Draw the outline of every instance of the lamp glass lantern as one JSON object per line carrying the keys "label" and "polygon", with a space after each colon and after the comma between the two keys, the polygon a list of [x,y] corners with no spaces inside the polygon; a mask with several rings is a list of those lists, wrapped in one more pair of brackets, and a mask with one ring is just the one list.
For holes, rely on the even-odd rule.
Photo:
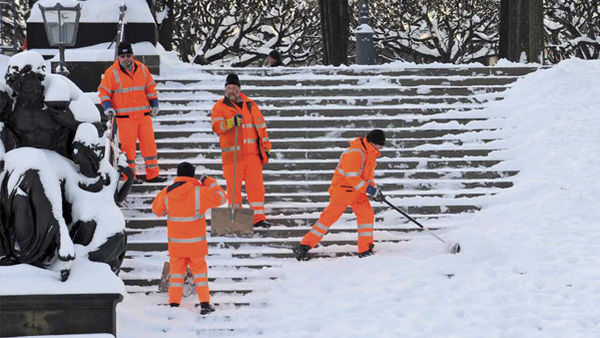
{"label": "lamp glass lantern", "polygon": [[81,13],[81,4],[78,3],[76,6],[64,6],[58,1],[55,6],[49,7],[45,7],[38,3],[38,5],[41,11],[44,24],[50,47],[59,47],[60,55],[60,69],[56,72],[67,76],[68,72],[64,65],[64,46],[74,46],[76,41],[77,32]]}

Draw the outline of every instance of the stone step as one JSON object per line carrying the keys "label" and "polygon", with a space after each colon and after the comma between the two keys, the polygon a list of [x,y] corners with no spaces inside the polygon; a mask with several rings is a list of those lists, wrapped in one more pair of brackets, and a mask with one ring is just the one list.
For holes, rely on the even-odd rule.
{"label": "stone step", "polygon": [[[243,88],[256,87],[304,86],[338,86],[342,85],[351,86],[361,86],[384,83],[406,87],[416,86],[499,86],[511,84],[519,78],[518,76],[475,76],[471,77],[457,76],[393,76],[380,75],[372,77],[358,76],[348,76],[335,78],[326,76],[315,78],[297,78],[293,79],[278,77],[244,77]],[[167,79],[157,78],[158,89],[169,88],[187,87],[215,85],[223,87],[224,80],[219,78],[207,79],[198,78],[194,79]]]}
{"label": "stone step", "polygon": [[[493,121],[485,117],[469,117],[465,118],[449,117],[431,118],[399,117],[393,119],[385,118],[372,117],[360,119],[350,117],[346,119],[323,119],[305,118],[301,119],[295,118],[280,118],[267,120],[268,130],[284,128],[288,128],[292,125],[296,128],[300,129],[311,128],[338,128],[343,129],[352,128],[358,125],[362,128],[382,129],[389,128],[410,128],[421,127],[427,124],[432,123],[442,124],[449,123],[454,123],[462,125],[477,121],[481,122],[486,121]],[[200,131],[212,133],[210,118],[182,118],[157,119],[152,122],[156,129],[167,128],[170,126],[178,126],[193,125]],[[497,119],[492,120],[497,122]]]}
{"label": "stone step", "polygon": [[[159,278],[151,279],[135,278],[121,277],[126,286],[158,286],[160,282]],[[208,279],[209,283],[212,283],[211,286],[217,283],[231,283],[254,282],[260,282],[261,280],[254,279],[250,277],[244,277],[222,278],[213,278],[209,277]],[[277,277],[271,277],[269,278],[265,278],[265,280],[277,280]],[[160,277],[160,272],[156,276]]]}
{"label": "stone step", "polygon": [[[481,169],[491,167],[497,165],[503,161],[500,159],[487,159],[484,157],[473,157],[464,159],[436,159],[432,158],[428,159],[422,158],[390,159],[386,161],[380,160],[377,165],[377,169],[381,170],[392,169],[435,169],[450,168],[454,169],[469,168]],[[338,164],[338,160],[329,159],[331,160],[300,160],[296,161],[290,160],[286,161],[272,160],[265,167],[265,169],[272,170],[285,170],[289,171],[298,170],[307,170],[311,169],[320,170],[328,170],[332,172]],[[201,170],[222,170],[222,164],[220,159],[209,160],[189,158],[186,161],[194,165],[200,173]],[[177,166],[183,159],[169,160],[163,160],[159,158],[159,162],[161,170],[175,170]],[[144,173],[138,170],[139,175]],[[143,186],[149,186],[146,182]]]}
{"label": "stone step", "polygon": [[[217,287],[210,285],[210,293],[211,297],[219,297],[222,295],[235,295],[233,294],[242,295],[246,295],[252,293],[253,289],[248,288],[244,288],[236,289],[228,286],[222,287]],[[152,286],[143,286],[129,285],[125,284],[127,285],[125,289],[127,293],[135,294],[138,293],[143,293],[148,294],[153,293],[157,293],[157,284]]]}
{"label": "stone step", "polygon": [[[364,106],[393,105],[403,105],[416,104],[420,105],[435,104],[480,104],[503,99],[499,94],[490,93],[488,94],[480,94],[476,96],[408,96],[401,97],[395,96],[374,96],[362,98],[358,98],[352,97],[348,98],[328,97],[284,98],[255,97],[253,99],[260,108],[273,107],[306,106],[341,105]],[[176,98],[161,98],[161,104],[174,105],[201,106],[207,108],[211,108],[219,97],[212,97],[194,98],[183,96]]]}
{"label": "stone step", "polygon": [[[471,213],[481,210],[481,205],[464,204],[456,205],[440,203],[440,205],[430,205],[420,206],[416,205],[406,206],[401,206],[410,214],[427,214],[431,215],[438,214],[452,214]],[[306,203],[309,204],[314,204],[314,206],[303,206],[297,203],[284,206],[279,206],[265,205],[265,213],[272,222],[272,215],[294,217],[302,218],[301,214],[313,214],[317,215],[323,211],[326,206],[326,203]],[[123,209],[124,216],[128,219],[142,217],[149,218],[154,216],[150,208],[145,209]],[[375,205],[373,209],[376,214],[389,210],[388,206],[379,206]],[[346,212],[350,214],[350,209]],[[159,219],[165,219],[164,217]]]}
{"label": "stone step", "polygon": [[[310,202],[317,203],[324,203],[329,201],[330,197],[327,192],[311,193],[302,192],[291,195],[281,194],[265,194],[265,203],[270,204],[279,202],[298,203],[306,203]],[[475,198],[486,196],[492,196],[497,193],[486,192],[470,193],[454,193],[448,194],[440,193],[435,190],[419,193],[399,195],[385,192],[387,197],[395,199],[413,199],[417,198],[424,199],[438,198],[438,199],[451,197],[456,199],[460,198],[464,199]],[[128,200],[122,203],[122,210],[126,209],[145,210],[150,207],[156,194],[152,192],[143,197],[135,196],[128,197]]]}
{"label": "stone step", "polygon": [[[338,107],[334,106],[330,107],[326,106],[290,106],[277,108],[267,107],[259,107],[268,122],[270,117],[300,117],[304,118],[335,117],[345,118],[349,116],[393,116],[395,117],[405,115],[429,115],[446,113],[450,112],[459,113],[468,113],[481,111],[482,107],[478,104],[474,105],[457,106],[453,105],[427,107],[416,105],[413,107],[393,106],[387,107],[382,106],[374,107],[358,107],[354,106]],[[190,115],[210,118],[211,114],[211,109],[214,104],[202,108],[198,107],[196,108],[183,106],[166,108],[162,105],[158,119],[165,116],[171,117],[172,115],[184,116]]]}
{"label": "stone step", "polygon": [[[388,192],[404,190],[415,191],[428,191],[434,189],[446,189],[453,187],[463,193],[467,192],[462,189],[487,188],[507,188],[513,185],[512,180],[508,176],[495,179],[461,179],[443,178],[435,179],[401,179],[386,181],[378,181],[383,190]],[[328,180],[306,182],[299,184],[293,181],[264,181],[265,190],[269,193],[277,195],[281,194],[292,193],[296,194],[305,192],[322,193],[327,192],[332,181]],[[131,193],[136,194],[155,192],[159,191],[170,182],[168,181],[164,184],[151,184],[147,183],[134,185],[131,190]],[[221,181],[221,186],[224,187],[224,182]]]}
{"label": "stone step", "polygon": [[[346,97],[353,101],[356,97],[371,96],[467,96],[476,94],[491,93],[498,93],[507,89],[507,86],[475,86],[463,87],[441,86],[399,87],[392,87],[393,85],[385,87],[313,87],[309,88],[297,86],[281,87],[272,87],[268,88],[260,87],[249,88],[244,86],[242,92],[253,100],[255,97],[270,98],[285,97],[294,98],[318,96],[333,96]],[[212,87],[190,86],[189,85],[180,88],[168,87],[159,88],[159,96],[161,100],[168,100],[180,97],[188,97],[192,96],[201,97],[205,97],[209,94],[220,96],[224,95],[224,87]]]}
{"label": "stone step", "polygon": [[[491,153],[500,149],[460,149],[456,150],[444,149],[438,150],[382,150],[380,155],[384,158],[401,158],[442,159],[487,156]],[[273,161],[302,160],[339,159],[341,155],[347,148],[327,149],[323,149],[321,148],[316,150],[306,149],[275,149],[271,151],[271,157]],[[208,160],[221,159],[221,150],[211,149],[193,149],[171,150],[162,149],[158,151],[159,165],[163,160],[188,159],[195,158]]]}
{"label": "stone step", "polygon": [[[383,188],[390,179],[446,179],[450,178],[455,179],[494,179],[511,177],[515,175],[519,172],[515,170],[502,170],[498,171],[481,169],[482,170],[470,169],[444,170],[424,170],[420,169],[412,170],[407,170],[398,169],[394,170],[377,170],[375,174],[375,178]],[[331,179],[334,171],[316,170],[290,171],[285,171],[263,170],[263,177],[266,182],[279,181],[293,181],[297,184],[312,184],[313,181],[326,181]],[[224,184],[224,179],[222,175],[222,170],[208,170],[204,169],[201,174],[209,175],[216,178],[220,184]],[[160,172],[172,179],[176,176],[176,170],[164,170]],[[388,191],[388,193],[394,193],[400,196],[405,196],[406,191],[397,191],[399,192]],[[421,193],[422,191],[407,192],[409,196],[416,193]],[[273,197],[290,195],[287,193],[273,195]],[[147,183],[143,183],[139,185],[144,185]]]}
{"label": "stone step", "polygon": [[[291,216],[277,215],[268,215],[269,222],[273,223],[275,228],[286,228],[291,230],[298,229],[304,230],[308,229],[317,221],[320,211],[318,213],[306,214],[300,214]],[[164,227],[166,223],[165,218],[158,218],[153,215],[143,214],[145,215],[132,218],[126,217],[126,226],[128,230],[134,231],[142,229],[150,229]],[[417,214],[410,212],[411,217],[423,224],[434,221],[449,220],[458,215],[454,214],[437,214],[425,215]],[[335,228],[339,227],[345,224],[355,224],[355,216],[347,210],[336,223]],[[402,218],[394,219],[394,222],[398,227],[409,227],[413,225],[409,220]],[[375,215],[375,224],[381,224],[384,220],[381,216]],[[206,221],[208,227],[207,229],[210,233],[210,225],[211,221],[209,217]],[[256,234],[261,234],[263,229],[256,229]],[[403,209],[409,211],[413,209],[404,207]]]}
{"label": "stone step", "polygon": [[[386,148],[397,148],[408,149],[426,145],[439,146],[439,145],[460,147],[464,147],[472,145],[481,145],[500,140],[499,138],[493,138],[489,137],[476,140],[466,140],[455,138],[421,139],[394,139],[386,138]],[[274,149],[322,149],[325,144],[329,148],[343,148],[348,146],[350,140],[346,139],[332,138],[310,139],[298,138],[296,139],[287,139],[271,140]],[[217,137],[210,138],[203,138],[189,139],[184,142],[179,140],[161,139],[156,140],[157,147],[159,151],[163,149],[207,149],[220,150]]]}
{"label": "stone step", "polygon": [[[251,242],[247,241],[230,241],[218,242],[218,238],[209,238],[209,258],[211,255],[211,248],[230,249],[251,248],[256,250],[256,256],[260,256],[264,253],[259,251],[262,248],[277,248],[290,249],[298,243],[301,237],[291,238],[267,241],[255,241]],[[145,251],[167,251],[166,234],[164,237],[165,242],[138,242],[128,241],[127,246],[128,250]],[[325,237],[319,244],[319,247],[340,246],[356,246],[356,238],[349,240],[332,240]],[[376,239],[374,244],[381,243],[398,243],[403,241],[407,241],[410,239],[403,239],[381,240]],[[309,231],[311,229],[305,229],[305,233]],[[357,237],[355,233],[353,237]]]}
{"label": "stone step", "polygon": [[[180,76],[175,80],[181,80],[187,78],[195,79],[208,77],[212,75],[224,82],[226,76],[230,73],[237,73],[243,83],[246,77],[262,77],[267,78],[279,76],[289,79],[296,75],[303,75],[310,74],[311,79],[315,76],[384,76],[396,77],[405,76],[417,77],[432,76],[466,76],[470,77],[477,76],[520,76],[528,74],[541,68],[538,67],[488,67],[484,66],[478,67],[465,66],[447,67],[418,67],[412,68],[400,67],[396,69],[388,67],[375,66],[371,67],[352,67],[335,69],[329,68],[299,67],[279,67],[275,68],[257,67],[232,68],[224,67],[214,67],[216,68],[204,67],[198,68],[198,73],[194,75],[191,71],[188,76]],[[157,79],[169,81],[171,78],[161,77]]]}
{"label": "stone step", "polygon": [[[255,228],[253,238],[260,239],[297,239],[302,237],[310,230],[311,226],[296,226],[292,227],[288,226],[275,225],[269,228]],[[399,226],[393,226],[379,225],[375,223],[375,233],[387,232],[397,234],[423,231],[415,225],[410,223]],[[164,219],[161,224],[150,228],[127,228],[126,233],[131,236],[136,235],[144,235],[150,232],[155,236],[155,232],[166,233],[166,224]],[[345,223],[339,226],[336,222],[330,229],[328,234],[338,234],[356,236],[356,224],[349,225]],[[220,243],[219,239],[212,237],[211,242]],[[436,230],[440,228],[435,226],[428,229],[432,230]],[[207,233],[210,233],[210,224],[208,224]],[[261,241],[259,245],[265,245]],[[421,221],[426,223],[427,219]],[[247,242],[252,239],[246,239]],[[134,237],[132,240],[136,241]]]}
{"label": "stone step", "polygon": [[[385,129],[386,137],[393,138],[410,138],[412,139],[421,138],[458,137],[466,134],[471,140],[478,133],[489,133],[499,130],[495,127],[478,127],[466,128],[452,123],[448,126],[426,127],[421,128]],[[272,140],[291,138],[304,138],[308,139],[319,138],[326,138],[334,135],[342,139],[352,139],[364,135],[369,132],[373,128],[356,127],[358,128],[332,130],[325,128],[299,129],[292,128],[284,129],[268,129],[269,136]],[[185,129],[179,129],[155,128],[155,138],[159,140],[164,139],[171,139],[175,138],[184,141],[189,138],[210,137],[216,141],[216,137],[214,133],[205,129],[199,130],[195,128],[186,127]]]}

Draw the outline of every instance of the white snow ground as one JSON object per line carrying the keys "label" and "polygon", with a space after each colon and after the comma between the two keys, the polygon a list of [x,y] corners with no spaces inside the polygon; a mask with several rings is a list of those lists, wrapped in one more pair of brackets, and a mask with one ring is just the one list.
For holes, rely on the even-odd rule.
{"label": "white snow ground", "polygon": [[220,309],[213,316],[201,317],[191,311],[195,296],[184,299],[184,309],[174,309],[153,305],[166,302],[166,295],[128,295],[118,307],[118,331],[120,337],[194,337],[200,330],[227,326],[241,329],[236,332],[214,332],[226,335],[280,337],[600,337],[600,239],[597,188],[600,175],[600,61],[568,60],[552,68],[526,76],[506,92],[506,99],[486,108],[490,115],[506,116],[505,127],[506,165],[522,169],[514,187],[490,199],[483,211],[473,215],[452,219],[453,230],[440,233],[444,238],[458,240],[464,251],[456,256],[445,253],[443,245],[425,233],[408,243],[379,245],[374,256],[362,260],[353,257],[297,262],[293,260],[278,260],[280,278],[259,287],[268,305],[235,309]]}

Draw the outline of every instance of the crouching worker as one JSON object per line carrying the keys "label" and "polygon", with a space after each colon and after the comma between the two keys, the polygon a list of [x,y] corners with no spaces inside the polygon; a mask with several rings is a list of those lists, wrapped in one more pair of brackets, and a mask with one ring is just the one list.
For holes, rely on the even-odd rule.
{"label": "crouching worker", "polygon": [[380,150],[385,144],[385,135],[382,130],[376,129],[370,132],[364,137],[357,138],[350,142],[349,148],[342,154],[338,165],[335,170],[329,190],[330,198],[329,204],[321,214],[319,219],[293,250],[298,261],[311,259],[307,251],[316,246],[328,231],[331,225],[337,221],[350,205],[357,217],[358,254],[361,258],[373,254],[374,213],[369,201],[368,195],[377,200],[382,199],[382,194],[373,181],[376,164],[376,158],[380,156]]}
{"label": "crouching worker", "polygon": [[170,260],[170,270],[168,288],[169,302],[172,307],[179,307],[183,294],[183,289],[187,267],[189,266],[194,278],[194,282],[201,308],[200,314],[208,314],[215,310],[210,301],[207,272],[207,265],[205,257],[208,253],[206,234],[205,212],[209,209],[217,207],[226,202],[226,194],[213,177],[204,176],[199,180],[195,178],[195,169],[189,162],[181,162],[177,168],[177,176],[172,184],[161,190],[155,198],[152,207],[154,213],[158,216],[167,216],[168,249]]}

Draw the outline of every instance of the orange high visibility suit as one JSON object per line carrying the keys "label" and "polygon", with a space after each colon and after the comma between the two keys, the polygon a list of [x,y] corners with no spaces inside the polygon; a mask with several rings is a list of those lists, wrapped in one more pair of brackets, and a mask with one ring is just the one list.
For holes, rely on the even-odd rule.
{"label": "orange high visibility suit", "polygon": [[335,170],[329,190],[330,198],[329,204],[321,214],[318,221],[314,224],[311,230],[303,237],[301,244],[314,248],[328,231],[331,225],[339,219],[350,204],[357,218],[358,252],[362,253],[369,249],[369,245],[373,243],[374,213],[366,194],[367,187],[371,185],[375,186],[374,179],[374,172],[376,165],[376,158],[380,156],[380,152],[364,138],[357,138],[350,142],[350,146],[342,155],[338,165]]}
{"label": "orange high visibility suit", "polygon": [[[254,224],[266,219],[264,208],[264,197],[265,193],[262,168],[268,161],[267,152],[271,150],[271,143],[268,136],[265,120],[256,103],[240,92],[241,107],[225,97],[219,100],[212,109],[211,121],[213,131],[219,136],[222,155],[223,172],[227,183],[227,191],[229,198],[229,204],[234,203],[232,194],[233,184],[233,171],[234,151],[237,151],[237,164],[235,205],[241,206],[242,199],[241,194],[241,188],[242,180],[245,181],[247,197],[250,206],[254,211]],[[242,123],[238,128],[238,144],[234,145],[234,128],[228,129],[226,123],[227,119],[233,118],[237,114],[242,114]]]}
{"label": "orange high visibility suit", "polygon": [[116,110],[116,119],[122,150],[126,153],[128,165],[135,172],[136,143],[138,138],[140,142],[140,150],[144,159],[148,181],[159,175],[159,170],[154,132],[150,115],[150,108],[151,102],[158,104],[158,96],[154,79],[146,66],[141,62],[133,60],[133,70],[129,72],[120,65],[118,59],[105,72],[98,89],[101,102],[105,109],[110,106]]}
{"label": "orange high visibility suit", "polygon": [[200,303],[210,301],[207,272],[205,257],[208,253],[208,249],[206,237],[206,229],[205,212],[209,209],[222,205],[226,200],[225,194],[214,178],[209,177],[204,180],[204,184],[192,177],[179,176],[175,178],[174,183],[160,191],[153,201],[152,210],[156,216],[167,216],[168,251],[170,258],[169,293],[169,303],[180,303],[183,293],[184,279],[188,265],[194,277],[194,282]]}

